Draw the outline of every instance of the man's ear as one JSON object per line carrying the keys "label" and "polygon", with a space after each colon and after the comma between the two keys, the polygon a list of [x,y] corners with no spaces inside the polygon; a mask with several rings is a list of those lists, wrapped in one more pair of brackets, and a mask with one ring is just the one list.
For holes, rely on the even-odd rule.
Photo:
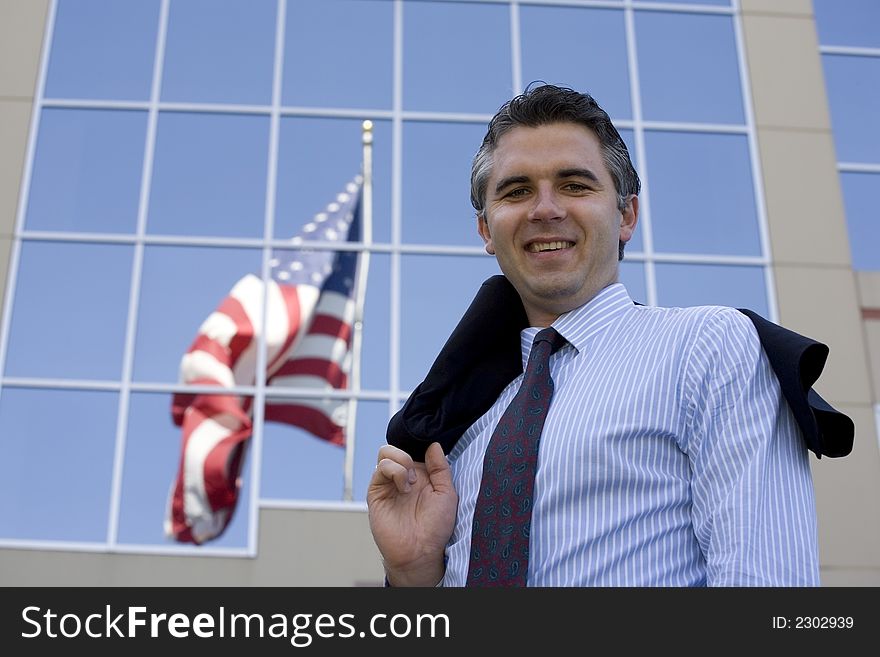
{"label": "man's ear", "polygon": [[484,242],[486,252],[491,255],[495,255],[495,250],[493,245],[488,223],[483,212],[477,215],[477,229]]}
{"label": "man's ear", "polygon": [[634,234],[638,219],[639,207],[639,197],[633,194],[629,196],[625,206],[621,212],[622,217],[621,222],[619,238],[624,243],[628,242]]}

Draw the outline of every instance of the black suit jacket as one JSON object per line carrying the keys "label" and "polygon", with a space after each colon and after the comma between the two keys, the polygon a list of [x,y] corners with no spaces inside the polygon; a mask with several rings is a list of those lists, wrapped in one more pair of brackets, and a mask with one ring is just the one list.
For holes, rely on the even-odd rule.
{"label": "black suit jacket", "polygon": [[[403,449],[420,462],[424,459],[425,450],[433,442],[439,442],[447,455],[470,425],[485,413],[508,384],[522,372],[520,333],[529,324],[518,293],[504,276],[496,275],[486,280],[440,352],[424,380],[412,393],[402,408],[390,420],[387,430],[387,442]],[[818,456],[841,457],[851,453],[854,437],[854,425],[851,419],[827,403],[812,387],[821,374],[829,352],[826,345],[772,323],[750,310],[740,309],[754,324],[769,360],[780,382],[782,391],[801,429],[806,446]]]}

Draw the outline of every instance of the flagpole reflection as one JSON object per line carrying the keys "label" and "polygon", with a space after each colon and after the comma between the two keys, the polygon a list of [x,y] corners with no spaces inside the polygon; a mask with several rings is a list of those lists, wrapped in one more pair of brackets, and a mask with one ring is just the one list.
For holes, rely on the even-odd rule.
{"label": "flagpole reflection", "polygon": [[352,396],[349,400],[347,419],[345,450],[343,500],[348,501],[353,500],[353,480],[357,401],[356,395],[360,393],[360,383],[363,319],[370,253],[369,249],[372,243],[372,162],[373,122],[366,119],[362,125],[363,160],[362,210],[362,239],[364,250],[359,258],[356,279],[357,292],[355,297],[356,303],[352,339],[350,385]]}

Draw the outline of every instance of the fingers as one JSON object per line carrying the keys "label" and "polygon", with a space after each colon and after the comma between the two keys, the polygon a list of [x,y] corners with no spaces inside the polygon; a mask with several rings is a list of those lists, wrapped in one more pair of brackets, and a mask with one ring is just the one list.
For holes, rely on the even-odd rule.
{"label": "fingers", "polygon": [[[412,486],[418,479],[415,463],[409,454],[399,448],[389,445],[384,445],[379,449],[377,466],[371,483],[382,484],[392,480],[399,492],[409,492]],[[425,455],[425,467],[432,486],[439,491],[449,491],[454,490],[450,466],[439,443],[432,443],[428,448]]]}
{"label": "fingers", "polygon": [[427,449],[425,456],[425,463],[430,481],[436,491],[445,492],[453,489],[451,469],[442,448],[439,443],[434,442]]}
{"label": "fingers", "polygon": [[409,454],[401,449],[388,444],[381,446],[378,453],[377,463],[382,461],[384,459],[389,459],[399,463],[408,468],[413,467],[413,461]]}
{"label": "fingers", "polygon": [[385,483],[392,480],[399,492],[410,492],[412,484],[416,482],[417,476],[412,458],[406,452],[390,445],[384,445],[379,450],[376,470],[373,476],[373,483]]}

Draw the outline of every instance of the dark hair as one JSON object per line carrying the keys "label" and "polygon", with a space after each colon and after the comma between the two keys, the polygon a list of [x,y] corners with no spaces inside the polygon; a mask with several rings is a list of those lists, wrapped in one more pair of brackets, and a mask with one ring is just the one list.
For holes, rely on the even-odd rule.
{"label": "dark hair", "polygon": [[[489,123],[487,132],[478,151],[473,159],[471,177],[471,202],[479,217],[484,218],[486,189],[493,164],[493,155],[499,140],[506,133],[517,126],[536,127],[549,124],[567,122],[583,125],[595,133],[599,140],[604,161],[613,180],[617,196],[618,209],[623,210],[630,195],[638,195],[641,186],[639,177],[631,161],[627,147],[608,115],[589,94],[577,92],[570,88],[541,83],[531,83],[523,93],[504,103]],[[623,242],[619,248],[619,259],[623,258]]]}

